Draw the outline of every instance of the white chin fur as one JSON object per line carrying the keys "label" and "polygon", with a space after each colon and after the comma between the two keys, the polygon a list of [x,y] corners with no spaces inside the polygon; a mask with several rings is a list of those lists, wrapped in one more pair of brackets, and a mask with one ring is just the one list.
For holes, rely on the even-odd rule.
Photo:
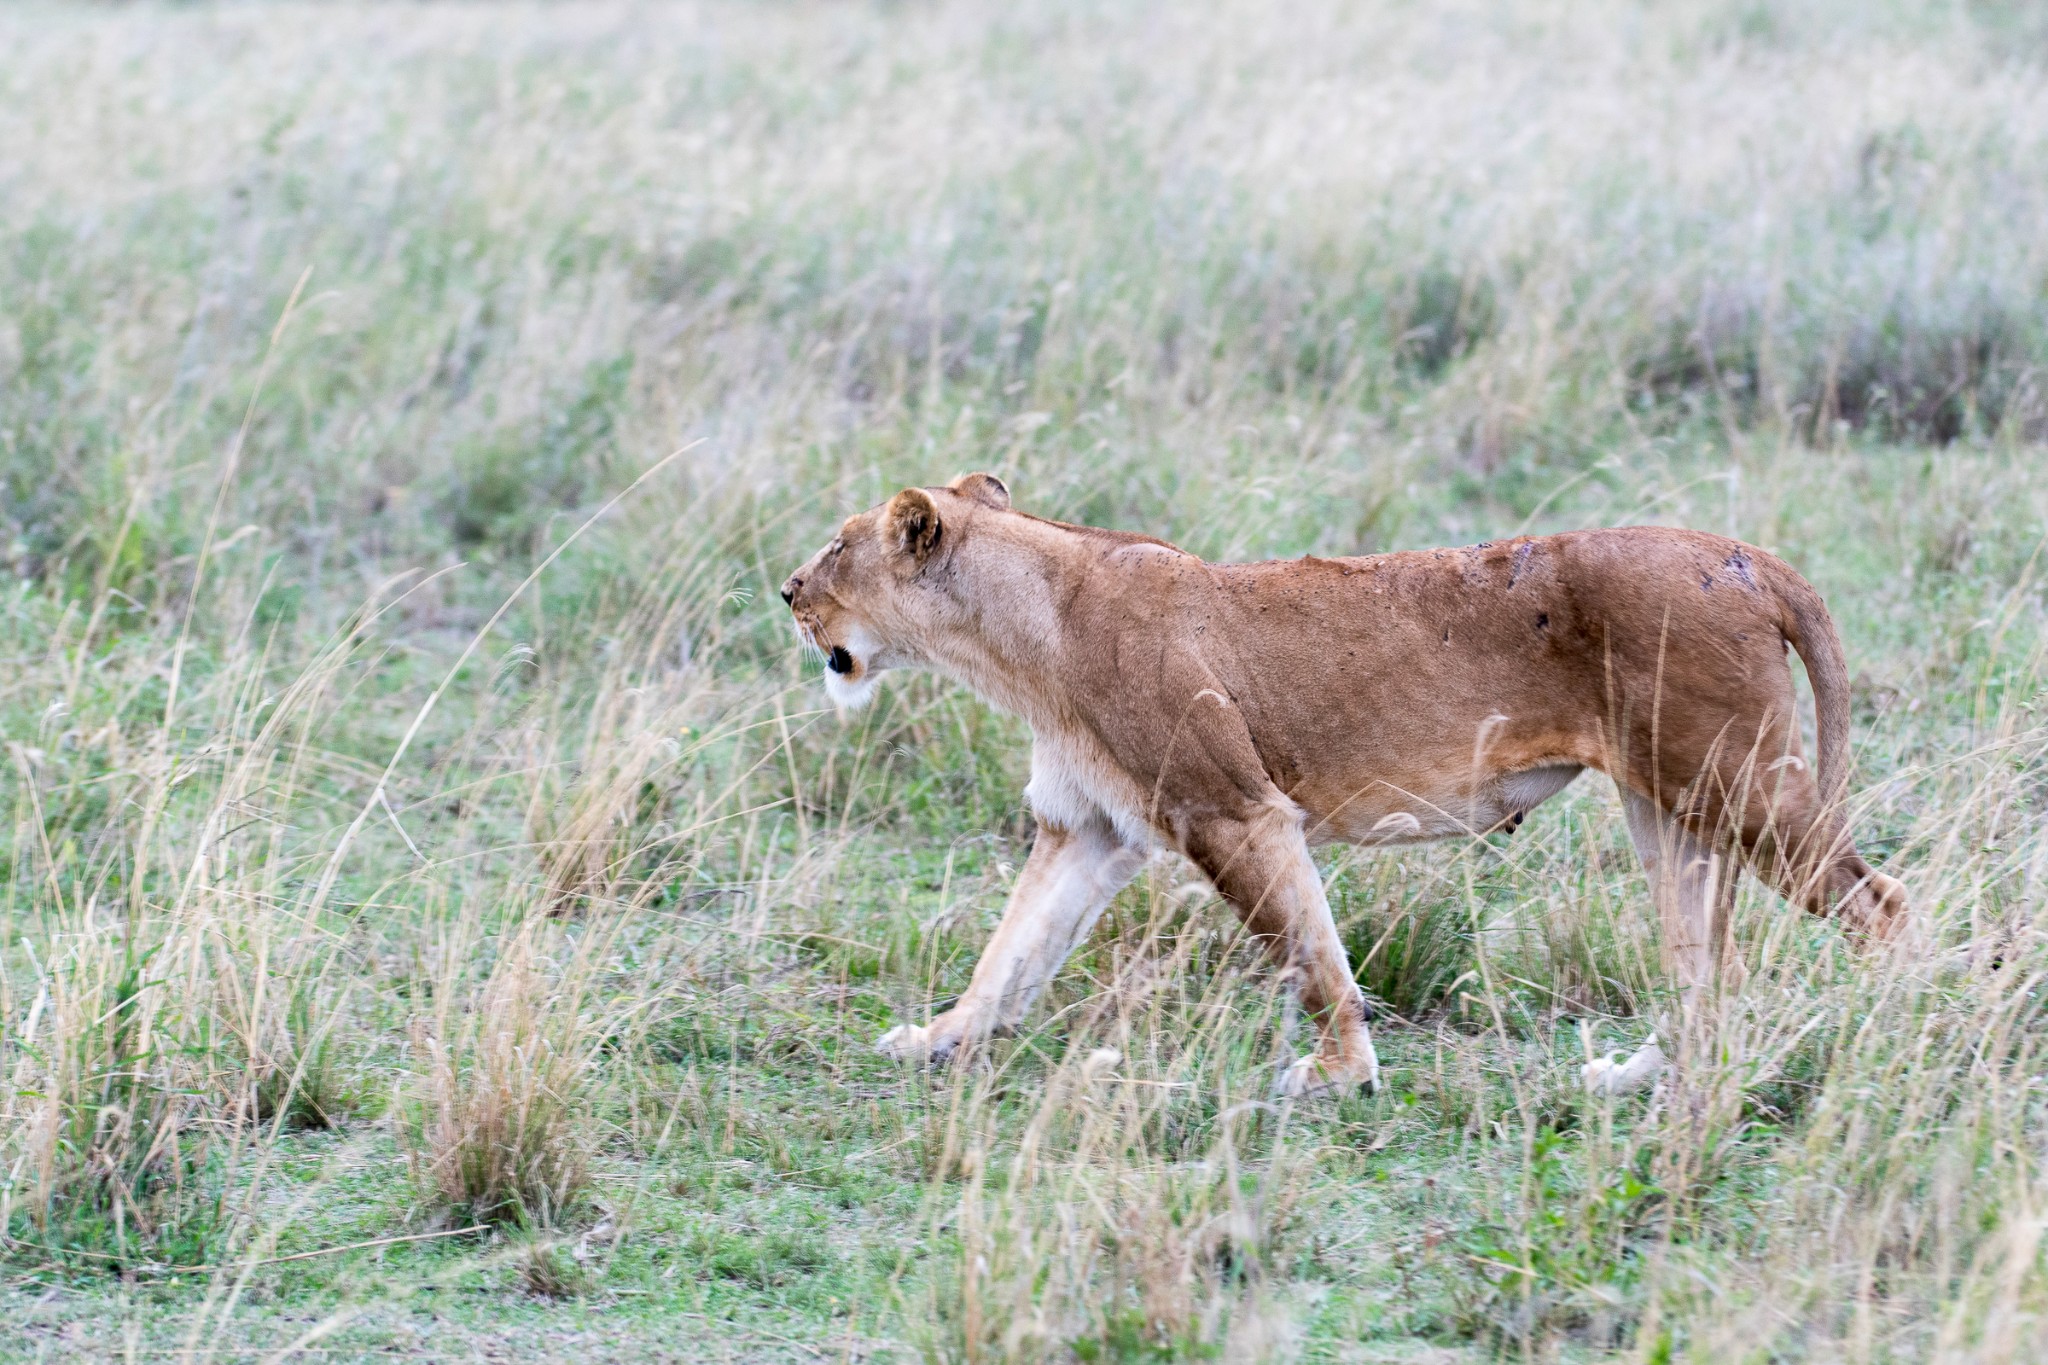
{"label": "white chin fur", "polygon": [[866,705],[873,697],[879,682],[878,674],[871,670],[864,670],[858,678],[850,678],[828,670],[824,676],[825,693],[837,707],[846,710],[856,710]]}

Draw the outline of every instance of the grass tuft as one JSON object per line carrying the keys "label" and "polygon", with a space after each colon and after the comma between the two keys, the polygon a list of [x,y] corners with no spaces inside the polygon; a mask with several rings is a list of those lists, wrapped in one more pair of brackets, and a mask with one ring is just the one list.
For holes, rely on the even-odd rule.
{"label": "grass tuft", "polygon": [[[537,959],[536,930],[529,927],[510,936],[480,990],[459,1015],[446,1004],[433,1019],[416,1023],[415,1046],[426,1067],[405,1134],[408,1157],[422,1192],[460,1225],[496,1224],[538,1229],[558,1228],[579,1212],[591,1189],[589,1109],[596,1042],[549,964]],[[459,982],[445,980],[435,994],[444,999],[461,994]]]}

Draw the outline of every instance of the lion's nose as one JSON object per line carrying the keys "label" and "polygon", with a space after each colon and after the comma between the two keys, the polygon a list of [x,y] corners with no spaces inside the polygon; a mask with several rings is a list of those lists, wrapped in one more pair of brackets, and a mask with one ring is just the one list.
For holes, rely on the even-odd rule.
{"label": "lion's nose", "polygon": [[792,576],[781,588],[781,596],[786,605],[793,605],[794,596],[803,584],[799,576]]}

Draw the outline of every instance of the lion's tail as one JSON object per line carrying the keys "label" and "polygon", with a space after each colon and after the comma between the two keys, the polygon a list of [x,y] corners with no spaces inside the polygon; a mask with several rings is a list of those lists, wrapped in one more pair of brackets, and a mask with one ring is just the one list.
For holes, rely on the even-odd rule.
{"label": "lion's tail", "polygon": [[1772,571],[1772,586],[1783,610],[1779,628],[1805,664],[1815,697],[1818,784],[1824,808],[1831,812],[1830,825],[1839,824],[1849,773],[1850,717],[1851,705],[1849,679],[1844,651],[1833,620],[1817,590],[1792,568],[1779,561],[1767,561]]}

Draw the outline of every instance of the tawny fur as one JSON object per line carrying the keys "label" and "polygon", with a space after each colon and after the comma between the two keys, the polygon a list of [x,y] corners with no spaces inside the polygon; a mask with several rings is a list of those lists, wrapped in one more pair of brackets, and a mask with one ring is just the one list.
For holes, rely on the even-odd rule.
{"label": "tawny fur", "polygon": [[[1877,939],[1891,936],[1905,910],[1904,890],[1858,857],[1839,815],[1848,763],[1848,689],[1841,645],[1818,593],[1779,558],[1731,539],[1673,528],[1622,528],[1365,557],[1214,565],[1149,536],[1060,524],[1015,511],[1000,480],[978,473],[943,488],[911,489],[856,517],[783,586],[804,638],[830,660],[829,690],[844,703],[863,701],[883,670],[933,668],[1029,721],[1035,738],[1029,797],[1040,831],[998,930],[958,1005],[926,1026],[904,1025],[883,1041],[889,1051],[938,1061],[1020,1021],[1030,1002],[1157,840],[1192,858],[1294,979],[1321,1039],[1283,1078],[1289,1092],[1377,1079],[1365,1012],[1308,851],[1314,842],[1399,843],[1507,829],[1587,767],[1609,773],[1628,797],[1631,832],[1648,866],[1682,987],[1694,992],[1711,972],[1734,878],[1699,861],[1738,858],[1796,903]],[[1801,755],[1788,648],[1799,652],[1816,691],[1818,773]]]}

